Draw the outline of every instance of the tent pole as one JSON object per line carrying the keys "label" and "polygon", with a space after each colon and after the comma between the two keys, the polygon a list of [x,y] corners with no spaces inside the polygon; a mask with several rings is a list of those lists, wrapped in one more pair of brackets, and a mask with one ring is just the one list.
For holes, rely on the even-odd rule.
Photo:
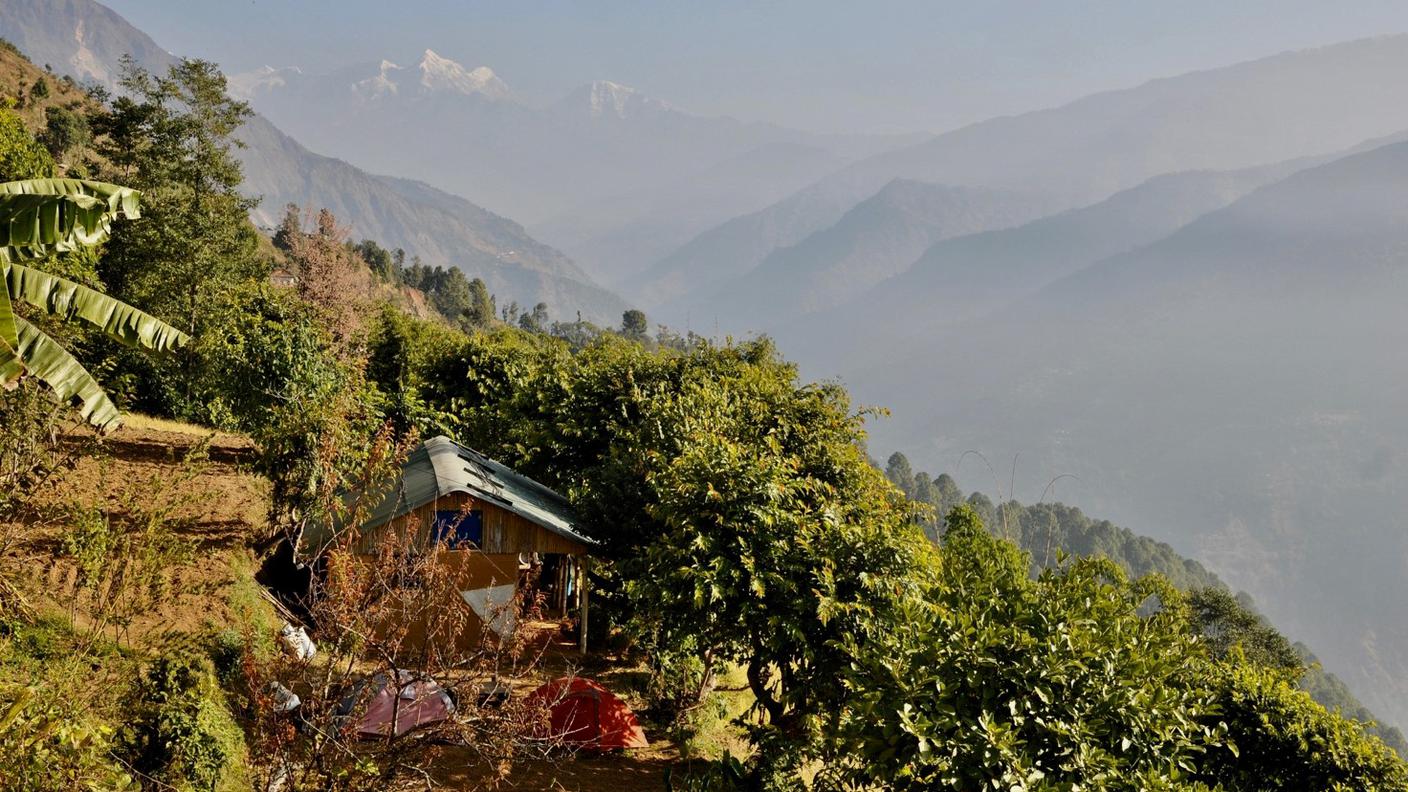
{"label": "tent pole", "polygon": [[580,558],[579,563],[580,579],[579,583],[580,635],[580,654],[585,656],[587,652],[587,642],[589,607],[588,590],[589,556],[584,554]]}

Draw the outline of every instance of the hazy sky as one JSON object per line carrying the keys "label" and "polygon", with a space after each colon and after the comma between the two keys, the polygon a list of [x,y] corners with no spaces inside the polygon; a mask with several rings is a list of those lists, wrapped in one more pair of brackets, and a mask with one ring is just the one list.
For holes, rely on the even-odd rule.
{"label": "hazy sky", "polygon": [[487,64],[528,101],[546,102],[593,78],[619,81],[696,112],[770,121],[817,130],[941,130],[983,118],[1055,104],[1094,91],[1280,52],[1373,35],[1408,31],[1408,4],[1399,0],[1359,0],[1343,4],[1324,0],[1026,0],[892,0],[498,0],[103,0],[172,52],[216,59],[231,73],[269,64],[322,71],[384,57],[412,64],[426,47],[471,67]]}

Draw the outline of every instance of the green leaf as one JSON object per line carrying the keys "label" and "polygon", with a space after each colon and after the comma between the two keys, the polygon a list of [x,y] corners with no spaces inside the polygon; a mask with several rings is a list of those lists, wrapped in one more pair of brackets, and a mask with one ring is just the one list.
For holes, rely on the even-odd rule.
{"label": "green leaf", "polygon": [[15,325],[15,318],[8,288],[0,288],[0,347],[13,353],[17,350],[18,344],[17,331]]}
{"label": "green leaf", "polygon": [[18,343],[16,352],[0,351],[0,385],[9,385],[26,372],[49,386],[63,402],[76,402],[81,416],[102,432],[116,427],[120,419],[119,411],[89,372],[61,346],[22,318],[16,317]]}
{"label": "green leaf", "polygon": [[119,217],[136,218],[140,216],[138,191],[116,185],[73,179],[33,179],[22,181],[0,183],[0,263],[38,258],[53,253],[61,253],[99,244],[108,238],[113,220]]}
{"label": "green leaf", "polygon": [[[82,319],[102,329],[105,334],[127,345],[145,348],[164,353],[188,343],[188,337],[175,328],[148,314],[98,291],[36,269],[17,264],[6,264],[5,278],[9,294],[65,320]],[[8,298],[5,306],[0,306],[0,323],[4,320]]]}

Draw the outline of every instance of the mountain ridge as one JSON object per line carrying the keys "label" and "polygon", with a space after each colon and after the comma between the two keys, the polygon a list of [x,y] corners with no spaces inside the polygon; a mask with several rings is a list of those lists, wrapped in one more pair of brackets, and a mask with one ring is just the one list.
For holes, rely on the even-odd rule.
{"label": "mountain ridge", "polygon": [[[754,267],[772,252],[836,222],[850,208],[895,178],[992,188],[1016,188],[1049,193],[1061,200],[1061,210],[1086,205],[1164,173],[1201,169],[1232,170],[1340,151],[1368,139],[1408,128],[1408,88],[1383,76],[1408,70],[1408,33],[1289,52],[1145,82],[1132,87],[1095,94],[1054,107],[979,122],[855,162],[760,211],[736,217],[706,231],[651,266],[650,279],[636,294],[648,309],[677,295],[681,281],[696,289],[718,267],[731,274]],[[1278,135],[1267,137],[1267,124],[1276,125]]]}
{"label": "mountain ridge", "polygon": [[[1056,474],[1077,476],[1083,506],[1162,538],[1253,595],[1277,625],[1306,639],[1367,706],[1395,725],[1408,722],[1408,630],[1382,617],[1386,604],[1408,597],[1403,571],[1408,549],[1395,516],[1408,512],[1408,501],[1396,483],[1408,474],[1408,415],[1402,405],[1408,384],[1408,331],[1397,318],[1408,295],[1408,142],[1397,142],[1296,171],[1198,218],[1156,241],[1098,261],[979,317],[892,344],[888,360],[868,360],[842,375],[865,401],[886,393],[896,421],[873,428],[872,437],[926,459],[950,459],[973,447],[999,459],[1020,453],[1017,486],[1036,489]],[[964,377],[940,379],[940,372],[955,370]],[[922,354],[925,366],[902,365]]]}
{"label": "mountain ridge", "polygon": [[[528,305],[546,301],[554,315],[571,316],[578,311],[593,321],[615,324],[629,303],[595,283],[560,252],[533,239],[521,225],[444,191],[416,188],[378,176],[336,158],[316,154],[257,114],[237,134],[247,146],[238,153],[245,167],[246,189],[264,199],[252,217],[259,225],[273,226],[285,203],[329,208],[358,235],[421,258],[429,266],[464,266],[468,275],[481,275],[505,302],[512,300]],[[130,52],[144,69],[163,71],[178,59],[106,7],[91,0],[0,0],[0,33],[36,60],[79,70],[78,77],[111,84],[118,78],[117,59]]]}
{"label": "mountain ridge", "polygon": [[714,293],[668,312],[676,315],[686,309],[698,312],[708,304],[727,307],[720,320],[731,327],[766,329],[799,315],[834,307],[853,295],[903,270],[931,244],[939,240],[1017,225],[1047,214],[1051,202],[1043,197],[1012,191],[938,185],[906,179],[895,179],[869,198],[847,211],[834,225],[806,237],[795,245],[776,249],[755,268],[735,280],[725,281]]}

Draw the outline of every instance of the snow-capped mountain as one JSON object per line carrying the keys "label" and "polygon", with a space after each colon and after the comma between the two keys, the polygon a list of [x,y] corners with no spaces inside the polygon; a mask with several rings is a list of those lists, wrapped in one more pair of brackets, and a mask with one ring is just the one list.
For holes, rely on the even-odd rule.
{"label": "snow-capped mountain", "polygon": [[511,90],[487,65],[470,68],[426,48],[416,66],[404,66],[385,58],[378,63],[347,68],[328,75],[308,75],[297,67],[276,68],[268,65],[252,71],[233,75],[228,78],[232,94],[244,99],[255,100],[282,92],[305,93],[311,90],[331,90],[338,94],[350,94],[360,99],[370,101],[397,98],[410,98],[441,94],[485,97],[496,100],[511,98]]}
{"label": "snow-capped mountain", "polygon": [[[454,195],[417,182],[369,173],[343,161],[312,152],[263,117],[255,115],[239,132],[246,191],[263,199],[253,214],[256,223],[272,226],[286,202],[332,210],[359,237],[369,237],[389,247],[399,247],[430,265],[458,266],[473,276],[482,277],[500,298],[529,305],[546,301],[554,316],[572,316],[578,311],[591,320],[613,323],[628,305],[616,295],[598,286],[567,257],[529,235],[520,224]],[[131,54],[143,68],[162,72],[177,58],[111,10],[91,0],[0,0],[0,34],[36,62],[52,64],[56,72],[113,87],[122,55]],[[418,67],[380,69],[375,66],[342,77],[338,101],[360,108],[363,115],[377,115],[350,90],[354,82],[385,73],[397,90],[415,96],[448,96],[461,101],[468,91],[478,99],[507,92],[488,70],[469,70],[427,51]],[[305,91],[315,78],[295,68],[267,67],[229,81],[231,92],[245,98]]]}
{"label": "snow-capped mountain", "polygon": [[299,80],[302,76],[302,71],[296,67],[280,68],[266,65],[256,70],[228,76],[227,87],[231,95],[239,99],[248,100],[259,94],[278,90],[286,86],[290,80]]}
{"label": "snow-capped mountain", "polygon": [[468,95],[476,94],[495,99],[506,98],[509,94],[509,88],[489,67],[483,66],[467,69],[455,61],[442,57],[430,49],[426,49],[416,70],[417,84],[423,92],[448,91]]}
{"label": "snow-capped mountain", "polygon": [[579,115],[584,111],[590,118],[611,118],[621,120],[636,117],[643,113],[681,113],[676,108],[664,101],[644,95],[634,88],[610,81],[598,80],[581,86],[572,92],[559,103],[558,110]]}
{"label": "snow-capped mountain", "polygon": [[[651,260],[742,209],[757,210],[853,159],[902,143],[895,137],[819,135],[763,124],[695,114],[622,83],[604,80],[585,83],[556,101],[538,107],[521,99],[488,65],[471,68],[427,48],[414,66],[396,56],[316,75],[290,68],[266,68],[233,77],[231,83],[257,110],[301,140],[373,172],[407,174],[523,221],[600,277],[614,279],[631,276]],[[791,168],[767,167],[722,195],[717,181],[700,181],[700,175],[776,146],[797,147],[822,155],[783,159]]]}

